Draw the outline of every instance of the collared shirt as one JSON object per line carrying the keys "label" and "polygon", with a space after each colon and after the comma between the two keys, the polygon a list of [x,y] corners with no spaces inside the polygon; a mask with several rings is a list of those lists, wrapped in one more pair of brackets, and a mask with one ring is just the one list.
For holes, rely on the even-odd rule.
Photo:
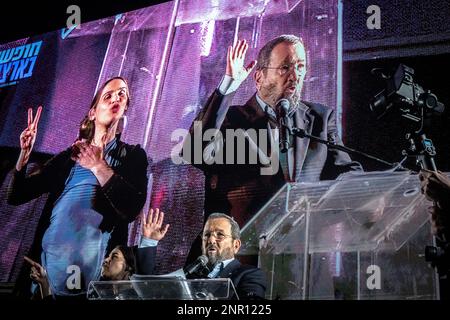
{"label": "collared shirt", "polygon": [[[279,159],[284,175],[286,181],[293,181],[294,177],[294,149],[292,144],[289,148],[287,153],[279,153]],[[230,94],[237,89],[236,82],[233,78],[225,74],[218,87],[219,92],[224,95]],[[276,122],[277,116],[275,110],[268,104],[256,93],[256,100],[260,108],[271,118]],[[267,129],[270,134],[269,142],[272,150],[274,150],[273,146],[279,146],[279,131],[272,127],[269,120],[267,124]],[[220,108],[217,114],[216,123],[216,128],[219,128],[225,116],[228,109],[226,108]],[[293,125],[293,119],[290,119],[291,125]],[[292,107],[289,113],[293,114]]]}
{"label": "collared shirt", "polygon": [[228,259],[216,264],[213,269],[208,275],[208,278],[216,278],[220,273],[228,264],[234,260],[234,258],[230,258],[232,259]]}
{"label": "collared shirt", "polygon": [[220,85],[219,83],[218,89],[221,94],[225,95],[229,94],[233,92],[238,88],[233,88],[233,84],[235,81],[232,77],[228,75],[224,75],[224,76],[221,80]]}
{"label": "collared shirt", "polygon": [[158,245],[158,241],[153,239],[142,236],[138,248],[153,247],[157,246]]}
{"label": "collared shirt", "polygon": [[258,104],[264,112],[268,114],[268,115],[274,119],[278,118],[277,117],[275,111],[269,104],[265,103],[261,97],[257,94],[256,95],[256,99],[258,103]]}
{"label": "collared shirt", "polygon": [[[219,92],[224,95],[229,94],[235,91],[238,88],[235,88],[235,80],[231,77],[227,75],[224,75],[218,87]],[[256,95],[256,99],[258,103],[258,104],[264,112],[269,114],[269,115],[275,119],[276,119],[276,115],[275,111],[272,106],[271,106],[267,103],[257,94]]]}

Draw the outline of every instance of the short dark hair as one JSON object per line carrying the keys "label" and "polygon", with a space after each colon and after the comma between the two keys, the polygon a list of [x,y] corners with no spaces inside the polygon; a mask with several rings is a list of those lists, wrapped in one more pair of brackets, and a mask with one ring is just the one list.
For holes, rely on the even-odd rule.
{"label": "short dark hair", "polygon": [[268,66],[270,62],[271,53],[276,45],[286,42],[294,45],[299,44],[304,45],[302,38],[292,35],[284,34],[286,35],[281,35],[271,40],[264,45],[260,50],[258,54],[257,61],[256,70],[261,70]]}
{"label": "short dark hair", "polygon": [[216,219],[223,218],[228,220],[231,226],[231,235],[233,239],[240,239],[240,228],[238,224],[234,219],[234,218],[230,216],[223,213],[216,212],[209,215],[206,222],[207,222],[210,220]]}

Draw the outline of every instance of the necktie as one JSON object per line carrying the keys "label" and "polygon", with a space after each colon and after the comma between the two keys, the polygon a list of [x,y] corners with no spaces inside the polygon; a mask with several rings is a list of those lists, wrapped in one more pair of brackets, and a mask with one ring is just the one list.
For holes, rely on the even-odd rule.
{"label": "necktie", "polygon": [[273,108],[268,105],[266,105],[264,109],[264,110],[266,114],[269,118],[269,119],[274,121],[276,124],[276,114]]}
{"label": "necktie", "polygon": [[[283,170],[285,181],[289,182],[293,182],[294,180],[293,174],[294,170],[294,146],[295,140],[292,136],[288,136],[289,146],[287,152],[283,153],[280,155],[280,159]],[[288,119],[290,128],[294,128],[293,120],[292,116],[289,116]]]}
{"label": "necktie", "polygon": [[212,271],[208,274],[208,278],[215,278],[219,276],[222,271],[224,267],[224,266],[223,262],[219,262],[221,263],[216,264]]}
{"label": "necktie", "polygon": [[[279,157],[280,165],[284,175],[285,181],[289,182],[293,181],[294,163],[294,148],[293,144],[295,140],[289,137],[290,145],[286,153],[281,153],[278,148]],[[269,120],[267,127],[270,133],[270,140],[271,150],[274,150],[273,146],[277,144],[279,147],[279,131],[274,129],[278,128],[278,123],[275,112],[270,106],[266,105],[265,110]],[[293,117],[294,112],[289,112],[288,122],[291,128],[293,127]]]}

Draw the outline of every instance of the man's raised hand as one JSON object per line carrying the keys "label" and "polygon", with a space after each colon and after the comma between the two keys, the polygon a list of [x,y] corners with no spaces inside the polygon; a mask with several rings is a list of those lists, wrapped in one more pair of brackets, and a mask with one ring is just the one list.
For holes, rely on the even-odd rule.
{"label": "man's raised hand", "polygon": [[159,241],[164,237],[167,232],[170,225],[168,224],[165,225],[164,228],[162,226],[164,218],[164,212],[160,212],[158,207],[155,211],[151,208],[146,219],[144,214],[142,214],[141,222],[142,224],[142,233],[144,237],[155,240]]}
{"label": "man's raised hand", "polygon": [[227,56],[226,75],[232,77],[238,87],[245,79],[246,79],[256,64],[256,60],[251,61],[245,68],[244,62],[247,51],[249,46],[246,40],[245,40],[240,40],[233,46],[228,46]]}

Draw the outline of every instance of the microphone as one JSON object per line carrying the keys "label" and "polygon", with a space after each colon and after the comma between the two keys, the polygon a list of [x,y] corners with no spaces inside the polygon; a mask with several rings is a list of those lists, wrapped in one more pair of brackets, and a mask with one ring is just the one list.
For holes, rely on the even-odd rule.
{"label": "microphone", "polygon": [[200,270],[200,269],[205,268],[208,262],[208,257],[205,255],[200,255],[196,260],[196,261],[191,264],[184,269],[185,275],[188,276],[193,274]]}
{"label": "microphone", "polygon": [[288,116],[288,112],[290,107],[290,102],[286,99],[282,98],[276,104],[276,108],[277,118],[280,135],[280,151],[283,153],[287,152],[289,145],[289,138],[291,127],[290,129],[290,124]]}

